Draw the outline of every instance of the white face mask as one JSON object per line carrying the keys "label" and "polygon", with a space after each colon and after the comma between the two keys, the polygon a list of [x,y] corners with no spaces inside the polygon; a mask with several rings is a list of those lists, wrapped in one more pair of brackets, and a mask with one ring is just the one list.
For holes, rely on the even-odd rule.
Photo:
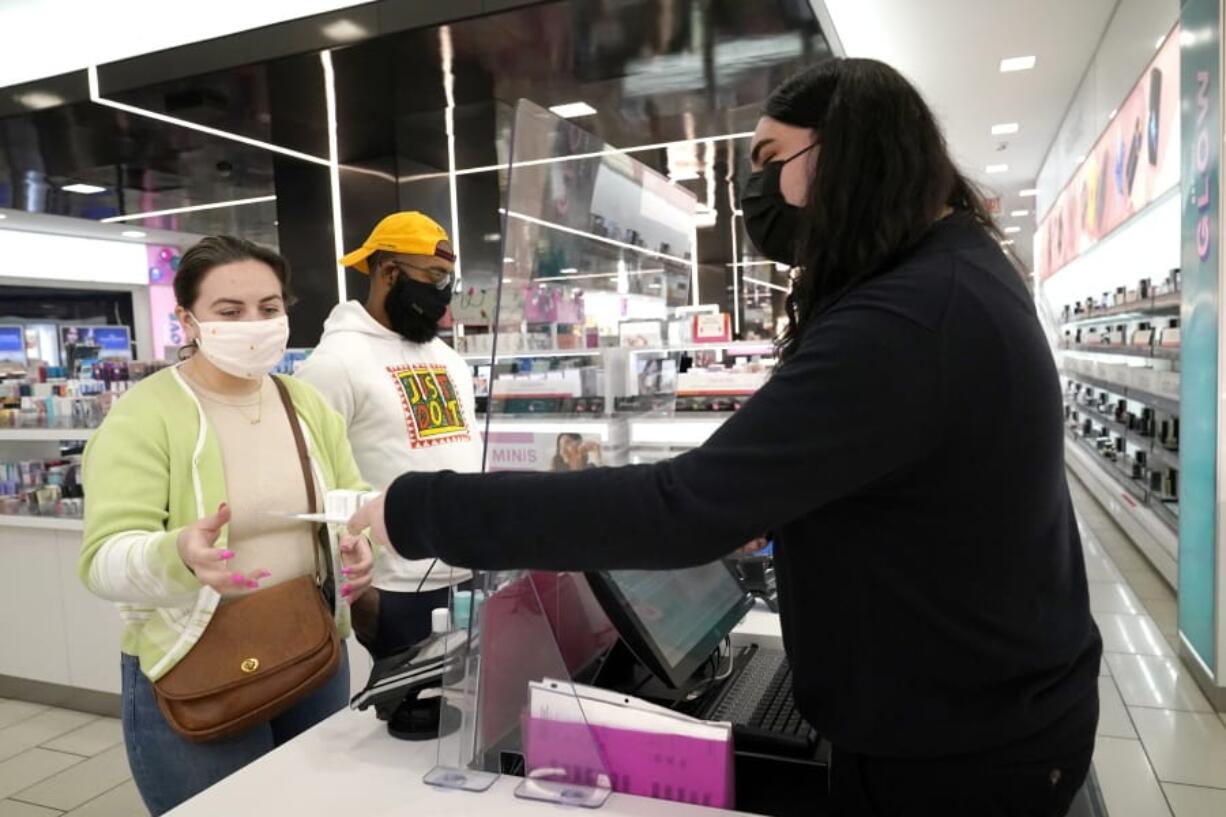
{"label": "white face mask", "polygon": [[275,318],[251,321],[229,321],[201,322],[192,314],[199,331],[198,347],[200,352],[215,366],[223,372],[239,378],[257,380],[269,374],[283,358],[287,348],[289,333],[288,317],[284,315]]}

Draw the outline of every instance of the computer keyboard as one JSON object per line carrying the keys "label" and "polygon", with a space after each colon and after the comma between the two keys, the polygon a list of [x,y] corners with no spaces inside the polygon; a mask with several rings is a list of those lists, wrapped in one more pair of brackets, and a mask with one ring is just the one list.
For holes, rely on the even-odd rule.
{"label": "computer keyboard", "polygon": [[816,733],[796,709],[792,691],[792,670],[783,652],[756,650],[740,672],[706,715],[707,719],[731,722],[734,727],[734,738],[738,749],[803,753],[812,749],[816,740]]}

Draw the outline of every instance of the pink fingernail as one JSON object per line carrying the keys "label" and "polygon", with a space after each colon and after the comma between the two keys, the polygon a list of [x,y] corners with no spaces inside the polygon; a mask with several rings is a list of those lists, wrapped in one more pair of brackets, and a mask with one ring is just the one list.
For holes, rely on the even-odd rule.
{"label": "pink fingernail", "polygon": [[254,578],[260,579],[269,577],[273,574],[266,570],[259,570]]}
{"label": "pink fingernail", "polygon": [[348,567],[346,567],[342,569],[342,574],[346,576],[348,576],[352,573],[352,569]]}
{"label": "pink fingernail", "polygon": [[342,595],[348,597],[351,593],[352,589],[350,585],[344,585],[342,588]]}
{"label": "pink fingernail", "polygon": [[255,589],[259,587],[259,583],[254,580],[249,580],[246,584],[248,588]]}
{"label": "pink fingernail", "polygon": [[232,574],[231,578],[234,583],[240,585],[244,584],[246,580],[243,574],[237,572]]}
{"label": "pink fingernail", "polygon": [[221,554],[221,560],[228,560],[234,558],[234,552],[230,550],[224,550]]}

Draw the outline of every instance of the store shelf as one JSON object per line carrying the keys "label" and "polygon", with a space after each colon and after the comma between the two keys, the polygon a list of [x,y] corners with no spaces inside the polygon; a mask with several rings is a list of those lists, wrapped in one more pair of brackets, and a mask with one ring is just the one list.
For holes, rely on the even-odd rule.
{"label": "store shelf", "polygon": [[1156,440],[1154,446],[1148,450],[1147,455],[1153,464],[1172,469],[1180,470],[1180,456],[1178,450],[1172,451],[1165,448],[1159,443]]}
{"label": "store shelf", "polygon": [[1069,431],[1067,435],[1076,445],[1089,454],[1098,462],[1103,471],[1109,475],[1137,502],[1142,503],[1147,502],[1148,492],[1147,488],[1142,480],[1135,479],[1116,462],[1109,460],[1101,455],[1097,448],[1082,437]]}
{"label": "store shelf", "polygon": [[0,528],[5,528],[3,527],[81,532],[85,527],[82,519],[27,515],[14,515],[0,514]]}
{"label": "store shelf", "polygon": [[[556,350],[528,350],[512,352],[499,352],[496,361],[502,361],[529,358],[567,358],[599,356],[607,351],[619,351],[631,354],[665,354],[704,351],[723,351],[731,354],[772,356],[776,353],[774,344],[769,341],[733,341],[717,343],[699,343],[668,346],[640,347],[608,347]],[[478,363],[491,361],[492,354],[488,353],[466,353],[461,356],[465,361]]]}
{"label": "store shelf", "polygon": [[1179,529],[1179,516],[1177,511],[1178,503],[1164,501],[1161,497],[1151,494],[1148,498],[1146,504],[1164,524],[1177,534]]}
{"label": "store shelf", "polygon": [[1075,344],[1062,347],[1063,351],[1079,353],[1144,358],[1176,361],[1180,359],[1180,347],[1142,347],[1101,344]]}
{"label": "store shelf", "polygon": [[1145,500],[1137,500],[1135,491],[1122,485],[1115,469],[1109,470],[1105,467],[1108,463],[1071,434],[1066,437],[1066,462],[1072,471],[1144,554],[1172,588],[1178,586],[1178,538],[1171,524],[1172,512],[1164,518]]}
{"label": "store shelf", "polygon": [[600,356],[606,350],[614,347],[592,348],[564,350],[542,350],[511,352],[499,352],[495,359],[491,353],[467,353],[460,356],[467,362],[480,363],[488,363],[492,359],[499,361],[514,360],[528,358],[557,358],[590,357]]}
{"label": "store shelf", "polygon": [[1104,376],[1084,372],[1074,361],[1067,361],[1061,371],[1067,377],[1078,382],[1115,393],[1124,398],[1138,401],[1158,410],[1179,416],[1179,394],[1162,393],[1155,388],[1159,379],[1177,387],[1180,378],[1177,372],[1159,372],[1146,368],[1099,364],[1093,368]]}
{"label": "store shelf", "polygon": [[712,416],[677,415],[673,417],[648,417],[630,420],[630,443],[632,447],[664,447],[689,448],[701,445],[730,417],[732,413],[723,413]]}
{"label": "store shelf", "polygon": [[700,343],[670,346],[638,348],[628,348],[627,351],[632,354],[645,354],[650,353],[659,354],[704,351],[724,351],[737,354],[774,356],[775,352],[775,345],[768,341],[734,341],[718,343]]}
{"label": "store shelf", "polygon": [[1144,317],[1163,314],[1175,314],[1180,311],[1182,302],[1182,293],[1177,292],[1161,295],[1149,300],[1117,305],[1065,321],[1063,325],[1079,325],[1111,320],[1127,316]]}
{"label": "store shelf", "polygon": [[96,429],[17,429],[5,428],[0,430],[0,442],[61,441],[84,441],[91,438]]}
{"label": "store shelf", "polygon": [[1128,441],[1149,452],[1151,445],[1151,439],[1127,428],[1127,425],[1116,420],[1111,416],[1098,411],[1081,403],[1073,402],[1072,405],[1074,409],[1111,431],[1115,435],[1124,436]]}

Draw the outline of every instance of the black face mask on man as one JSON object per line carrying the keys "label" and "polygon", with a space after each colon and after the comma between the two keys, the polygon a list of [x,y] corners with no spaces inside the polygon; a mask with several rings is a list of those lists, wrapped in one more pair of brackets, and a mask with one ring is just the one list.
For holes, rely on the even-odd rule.
{"label": "black face mask on man", "polygon": [[781,175],[785,165],[817,146],[815,142],[786,159],[767,162],[762,169],[751,174],[746,182],[741,201],[747,232],[754,245],[765,257],[778,263],[794,266],[796,262],[798,224],[801,209],[786,200],[781,189]]}
{"label": "black face mask on man", "polygon": [[385,306],[392,329],[410,341],[417,343],[428,343],[437,336],[439,322],[444,316],[451,301],[453,288],[450,284],[441,289],[435,285],[413,280],[401,271],[389,292]]}

